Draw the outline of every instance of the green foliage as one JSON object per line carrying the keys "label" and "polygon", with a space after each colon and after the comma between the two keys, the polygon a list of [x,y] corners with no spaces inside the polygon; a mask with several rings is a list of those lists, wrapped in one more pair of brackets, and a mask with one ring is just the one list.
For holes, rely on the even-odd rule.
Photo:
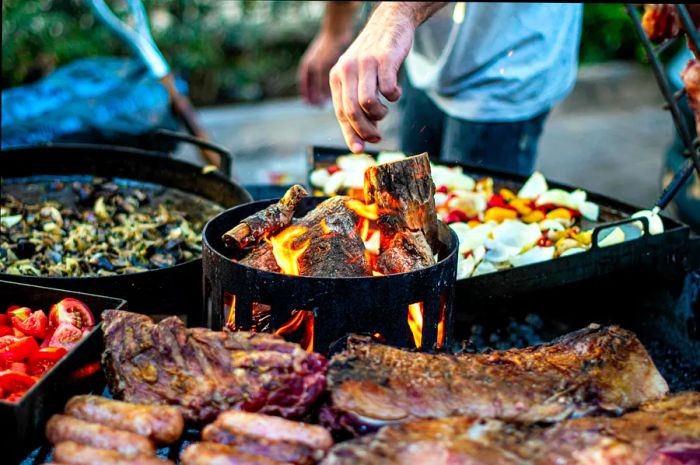
{"label": "green foliage", "polygon": [[611,60],[641,60],[644,55],[644,51],[631,21],[622,4],[607,4],[589,3],[584,6],[583,22],[580,53],[580,63],[593,63]]}
{"label": "green foliage", "polygon": [[[323,6],[317,2],[256,1],[246,0],[239,2],[214,0],[144,0],[151,20],[155,40],[171,66],[188,80],[193,101],[197,104],[209,104],[230,101],[248,101],[296,94],[296,69],[303,52],[317,30]],[[103,55],[125,55],[130,53],[127,47],[96,19],[85,0],[2,0],[2,88],[36,80],[55,67],[79,58]],[[639,41],[621,4],[587,4],[584,8],[581,63],[589,63],[617,59],[640,59],[642,52]],[[125,10],[125,1],[110,0],[109,4],[121,15]]]}

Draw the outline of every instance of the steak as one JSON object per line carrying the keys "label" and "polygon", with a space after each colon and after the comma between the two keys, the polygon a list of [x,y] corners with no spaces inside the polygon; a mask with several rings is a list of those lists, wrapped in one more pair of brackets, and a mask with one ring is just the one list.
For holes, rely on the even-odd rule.
{"label": "steak", "polygon": [[438,418],[452,416],[468,416],[518,421],[527,423],[559,421],[570,417],[599,412],[621,413],[646,401],[663,397],[669,389],[643,346],[634,334],[616,326],[591,326],[566,335],[550,343],[526,348],[475,354],[439,354],[419,353],[375,343],[368,338],[353,336],[348,339],[348,348],[331,359],[327,376],[332,401],[322,410],[321,419],[324,424],[336,430],[347,430],[357,435],[375,430],[386,424],[425,418]]}
{"label": "steak", "polygon": [[416,421],[386,426],[377,433],[339,444],[332,448],[321,465],[543,465],[688,465],[700,463],[700,393],[690,392],[677,395],[666,400],[656,401],[643,405],[639,410],[616,418],[606,417],[586,417],[566,420],[549,427],[509,423],[500,420],[457,417]]}
{"label": "steak", "polygon": [[281,337],[261,333],[214,331],[203,328],[186,328],[183,322],[175,317],[169,317],[156,324],[148,316],[117,310],[107,310],[102,314],[105,349],[102,362],[112,394],[117,398],[140,404],[164,404],[176,406],[189,422],[203,422],[212,420],[222,411],[233,408],[253,412],[259,412],[291,418],[303,416],[325,390],[325,375],[327,362],[321,355],[305,352],[299,345],[286,342]]}

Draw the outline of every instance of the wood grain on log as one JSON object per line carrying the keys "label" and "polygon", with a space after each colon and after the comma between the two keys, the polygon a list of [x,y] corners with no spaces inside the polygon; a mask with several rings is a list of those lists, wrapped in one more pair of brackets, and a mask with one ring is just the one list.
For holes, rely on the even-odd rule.
{"label": "wood grain on log", "polygon": [[222,239],[227,247],[232,248],[243,248],[251,244],[257,243],[263,237],[275,234],[291,224],[295,210],[302,198],[309,194],[301,185],[293,185],[285,194],[280,201],[244,219],[236,226],[227,232],[223,234]]}
{"label": "wood grain on log", "polygon": [[434,200],[435,188],[431,175],[430,163],[427,153],[418,155],[368,168],[365,174],[364,196],[366,204],[377,203],[381,211],[391,211],[401,217],[412,232],[421,231],[433,251],[438,251],[438,233],[437,218]]}

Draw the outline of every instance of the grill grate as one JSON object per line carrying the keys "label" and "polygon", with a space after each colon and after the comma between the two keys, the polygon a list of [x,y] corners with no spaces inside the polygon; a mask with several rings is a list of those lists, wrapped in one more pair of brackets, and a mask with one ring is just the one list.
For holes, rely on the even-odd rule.
{"label": "grill grate", "polygon": [[[648,59],[650,63],[659,88],[665,100],[664,108],[670,111],[677,131],[685,148],[684,154],[687,158],[683,165],[675,174],[673,178],[664,191],[658,201],[656,207],[660,210],[664,209],[673,199],[680,189],[691,176],[694,167],[700,177],[700,144],[697,137],[693,140],[689,129],[681,113],[678,101],[686,95],[685,88],[675,94],[672,90],[660,59],[660,54],[671,47],[675,43],[682,39],[683,35],[668,39],[656,47],[650,41],[643,28],[639,14],[634,4],[625,4],[626,10],[631,18],[636,31],[644,47]],[[689,40],[695,46],[696,50],[700,50],[700,41],[698,32],[695,28],[685,5],[680,4],[675,6]]]}

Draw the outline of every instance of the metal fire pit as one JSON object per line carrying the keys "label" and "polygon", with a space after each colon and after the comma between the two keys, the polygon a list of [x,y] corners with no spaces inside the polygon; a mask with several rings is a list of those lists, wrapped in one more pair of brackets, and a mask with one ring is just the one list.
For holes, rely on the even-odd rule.
{"label": "metal fire pit", "polygon": [[[209,221],[203,230],[203,253],[204,319],[210,328],[220,329],[226,324],[240,330],[279,330],[293,319],[297,310],[305,310],[313,323],[313,349],[319,352],[327,352],[333,342],[351,333],[372,334],[392,345],[414,347],[412,335],[407,322],[409,304],[423,302],[422,348],[438,347],[438,323],[444,321],[444,346],[451,342],[453,299],[457,260],[457,236],[453,233],[438,255],[438,263],[432,267],[412,272],[384,276],[343,278],[293,276],[251,268],[232,260],[240,257],[224,246],[220,236],[249,215],[278,200],[264,200],[229,209]],[[312,196],[303,200],[296,215],[301,216],[326,199]]]}

